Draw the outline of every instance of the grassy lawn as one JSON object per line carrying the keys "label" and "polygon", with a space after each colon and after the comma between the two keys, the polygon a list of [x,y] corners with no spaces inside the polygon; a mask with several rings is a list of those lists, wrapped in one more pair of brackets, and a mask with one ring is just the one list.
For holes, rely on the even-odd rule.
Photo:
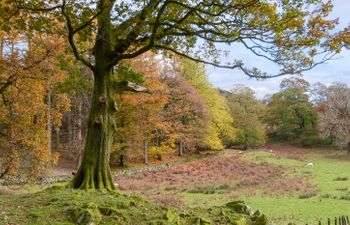
{"label": "grassy lawn", "polygon": [[[274,154],[259,151],[247,154],[245,158],[250,159],[257,157],[261,159],[275,164],[292,166],[295,170],[295,173],[308,174],[312,174],[311,182],[316,185],[318,190],[314,193],[299,193],[299,195],[276,197],[264,197],[258,196],[244,199],[255,208],[259,208],[269,216],[270,220],[276,224],[286,224],[289,222],[294,222],[298,224],[315,224],[319,220],[325,221],[329,218],[333,218],[337,216],[346,215],[350,215],[350,179],[350,160],[333,159],[321,154],[307,154],[306,157],[306,162],[300,161],[283,158],[276,158]],[[304,167],[307,162],[312,162],[316,165],[313,167]],[[336,155],[338,152],[334,152],[332,155]]]}

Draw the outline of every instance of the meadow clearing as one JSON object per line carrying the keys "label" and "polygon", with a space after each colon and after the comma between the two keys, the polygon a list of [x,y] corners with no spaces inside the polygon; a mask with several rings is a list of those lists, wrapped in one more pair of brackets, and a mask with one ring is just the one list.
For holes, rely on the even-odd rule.
{"label": "meadow clearing", "polygon": [[[318,148],[308,149],[279,145],[274,145],[264,148],[242,152],[235,150],[226,150],[218,155],[173,166],[167,169],[163,168],[155,171],[140,173],[129,176],[121,176],[117,178],[120,188],[128,192],[140,194],[147,198],[166,205],[171,205],[179,208],[194,207],[208,207],[222,205],[227,202],[240,199],[245,201],[254,209],[258,209],[267,215],[271,224],[287,224],[291,222],[298,224],[316,224],[320,220],[326,222],[328,218],[332,218],[343,215],[349,215],[350,209],[350,158],[345,151]],[[314,166],[305,166],[312,161]]]}

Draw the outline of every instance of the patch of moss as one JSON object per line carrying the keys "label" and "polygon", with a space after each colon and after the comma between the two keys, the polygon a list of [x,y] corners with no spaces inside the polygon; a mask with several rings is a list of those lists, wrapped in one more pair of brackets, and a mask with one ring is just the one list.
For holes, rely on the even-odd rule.
{"label": "patch of moss", "polygon": [[[267,223],[254,223],[259,220],[249,209],[243,202],[228,203],[226,206],[214,207],[208,209],[200,208],[188,209],[181,212],[173,209],[169,209],[144,200],[137,196],[131,196],[117,192],[110,193],[99,191],[91,191],[57,188],[51,188],[40,192],[23,195],[16,195],[0,196],[0,211],[4,212],[0,217],[0,224],[12,223],[25,224],[77,224],[81,225],[94,224],[151,224],[158,225],[162,224],[166,225],[170,224],[179,225],[195,224],[202,225],[216,224],[263,225]],[[20,206],[17,205],[20,201]]]}

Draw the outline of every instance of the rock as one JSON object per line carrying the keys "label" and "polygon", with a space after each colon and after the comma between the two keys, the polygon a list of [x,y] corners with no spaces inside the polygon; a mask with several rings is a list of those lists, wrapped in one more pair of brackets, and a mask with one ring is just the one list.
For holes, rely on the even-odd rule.
{"label": "rock", "polygon": [[266,216],[262,214],[262,215],[257,216],[257,217],[252,219],[253,221],[253,225],[267,225],[267,218]]}
{"label": "rock", "polygon": [[68,213],[72,216],[70,216],[72,221],[79,225],[92,225],[99,224],[102,218],[102,216],[99,208],[93,203],[88,203],[86,204],[80,208],[72,208],[68,210]]}
{"label": "rock", "polygon": [[252,215],[252,211],[249,206],[245,205],[246,204],[242,201],[232,201],[234,202],[230,202],[226,204],[227,207],[233,209],[235,212],[244,214],[248,215]]}

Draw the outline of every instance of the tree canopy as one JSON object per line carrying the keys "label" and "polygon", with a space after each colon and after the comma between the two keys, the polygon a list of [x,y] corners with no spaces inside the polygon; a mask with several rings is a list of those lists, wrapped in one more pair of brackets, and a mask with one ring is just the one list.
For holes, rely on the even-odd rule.
{"label": "tree canopy", "polygon": [[[256,68],[246,68],[242,60],[236,59],[226,63],[220,63],[220,56],[227,54],[216,47],[216,43],[230,44],[237,43],[242,45],[255,55],[260,56],[279,65],[281,70],[275,75],[292,74],[300,73],[328,60],[341,48],[341,39],[348,36],[346,32],[332,32],[338,23],[338,19],[327,19],[332,9],[331,1],[324,2],[321,0],[273,1],[246,0],[234,1],[219,0],[213,1],[185,1],[163,0],[131,1],[101,0],[97,1],[37,0],[19,0],[2,5],[0,12],[3,19],[1,23],[2,29],[11,30],[10,23],[23,30],[35,30],[39,32],[51,32],[67,36],[73,52],[77,58],[92,69],[100,65],[97,59],[92,63],[88,56],[88,50],[94,46],[93,51],[98,51],[98,45],[104,43],[109,46],[105,53],[109,59],[102,64],[109,66],[116,65],[120,60],[134,57],[151,49],[162,50],[176,54],[198,61],[226,68],[237,68],[242,70],[249,76],[268,77],[272,76]],[[82,45],[83,41],[91,44],[90,46]]]}

